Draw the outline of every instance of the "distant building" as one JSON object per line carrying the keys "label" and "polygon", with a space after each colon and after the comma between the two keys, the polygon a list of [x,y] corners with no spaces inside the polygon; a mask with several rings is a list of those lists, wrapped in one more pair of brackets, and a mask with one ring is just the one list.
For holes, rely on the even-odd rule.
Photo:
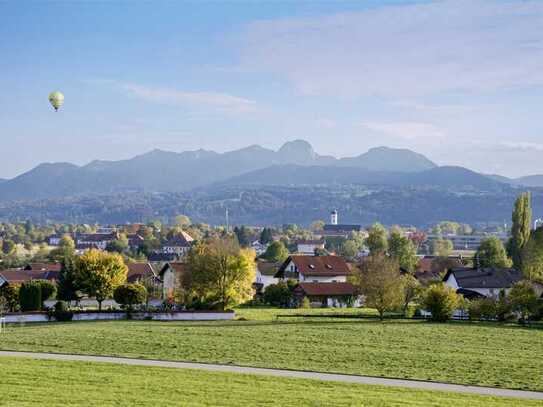
{"label": "distant building", "polygon": [[331,211],[330,219],[330,223],[323,226],[322,236],[327,237],[342,237],[346,238],[353,232],[362,232],[362,226],[353,224],[338,224],[338,210]]}
{"label": "distant building", "polygon": [[259,240],[255,240],[251,245],[251,247],[254,251],[255,250],[256,255],[259,256],[267,251],[268,244],[262,244]]}
{"label": "distant building", "polygon": [[324,250],[325,246],[325,242],[322,238],[317,240],[300,240],[296,242],[297,248],[297,253],[302,254],[310,255],[314,255],[315,254],[315,250],[318,249]]}
{"label": "distant building", "polygon": [[162,252],[169,254],[175,254],[179,256],[185,255],[190,249],[192,243],[194,239],[187,233],[182,231],[178,234],[167,241],[162,247]]}
{"label": "distant building", "polygon": [[76,234],[74,239],[75,241],[76,249],[80,252],[91,249],[95,249],[104,250],[110,242],[120,239],[117,232],[111,232],[109,233],[88,233]]}
{"label": "distant building", "polygon": [[452,242],[454,250],[466,250],[477,251],[482,241],[488,238],[493,236],[497,237],[505,244],[509,237],[507,234],[483,235],[447,235],[431,234],[427,236],[427,243],[429,247],[433,241],[441,239],[448,240]]}

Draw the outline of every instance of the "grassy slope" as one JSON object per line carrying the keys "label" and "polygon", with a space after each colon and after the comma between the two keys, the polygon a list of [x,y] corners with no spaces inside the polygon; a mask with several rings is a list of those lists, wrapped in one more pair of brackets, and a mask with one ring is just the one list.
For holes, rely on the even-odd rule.
{"label": "grassy slope", "polygon": [[[207,323],[187,322],[172,323],[123,321],[31,325],[10,328],[0,341],[0,349],[12,350],[128,356],[160,359],[228,363],[253,366],[361,374],[376,376],[405,378],[534,390],[543,390],[543,379],[541,363],[543,359],[543,330],[532,330],[509,326],[458,323],[442,324],[418,322],[314,319],[302,320],[293,318],[277,322],[267,321],[212,322]],[[257,311],[257,316],[269,318],[277,311]],[[256,311],[250,310],[242,314],[247,318]]]}
{"label": "grassy slope", "polygon": [[298,406],[304,405],[319,406],[348,406],[352,405],[369,406],[473,406],[534,406],[542,404],[531,401],[393,388],[377,386],[368,386],[259,376],[146,367],[126,366],[98,363],[43,361],[25,359],[0,358],[2,377],[0,384],[0,405],[18,406],[33,405],[61,406],[70,405],[96,405],[103,406],[116,405],[139,406],[180,405],[239,406],[243,405]]}

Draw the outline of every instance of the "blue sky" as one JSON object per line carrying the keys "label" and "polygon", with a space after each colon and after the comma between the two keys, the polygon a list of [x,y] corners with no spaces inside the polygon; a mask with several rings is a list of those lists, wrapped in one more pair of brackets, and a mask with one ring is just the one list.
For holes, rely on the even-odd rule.
{"label": "blue sky", "polygon": [[[479,171],[514,176],[543,172],[543,1],[456,0],[435,2],[393,1],[325,1],[105,2],[76,2],[16,1],[0,2],[0,130],[3,158],[0,162],[0,177],[13,177],[42,162],[67,161],[82,165],[95,159],[124,159],[157,148],[176,151],[202,148],[225,151],[253,144],[276,148],[286,141],[300,138],[308,140],[319,153],[340,156],[357,155],[374,146],[406,147],[422,153],[440,164],[462,165]],[[48,92],[59,89],[67,96],[65,106],[55,114],[47,103]]]}

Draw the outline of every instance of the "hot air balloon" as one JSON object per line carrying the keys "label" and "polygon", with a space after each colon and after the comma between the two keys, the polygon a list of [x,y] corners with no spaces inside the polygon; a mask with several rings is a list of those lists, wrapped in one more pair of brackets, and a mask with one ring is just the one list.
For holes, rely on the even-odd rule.
{"label": "hot air balloon", "polygon": [[61,92],[57,91],[53,91],[55,92],[50,93],[48,97],[49,101],[56,111],[63,105],[64,101],[64,96]]}

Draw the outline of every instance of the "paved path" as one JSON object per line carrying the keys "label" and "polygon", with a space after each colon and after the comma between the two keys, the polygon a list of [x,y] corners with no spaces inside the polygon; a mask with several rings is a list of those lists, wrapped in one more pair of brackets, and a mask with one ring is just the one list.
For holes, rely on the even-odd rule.
{"label": "paved path", "polygon": [[7,351],[0,351],[0,357],[25,357],[37,359],[68,361],[102,362],[127,365],[148,366],[184,369],[197,369],[209,371],[264,375],[292,378],[298,378],[359,384],[388,386],[427,390],[431,390],[484,395],[543,400],[543,392],[539,392],[503,389],[487,387],[469,386],[422,381],[373,377],[353,375],[324,373],[289,370],[248,367],[229,365],[153,360],[116,357],[61,354]]}

